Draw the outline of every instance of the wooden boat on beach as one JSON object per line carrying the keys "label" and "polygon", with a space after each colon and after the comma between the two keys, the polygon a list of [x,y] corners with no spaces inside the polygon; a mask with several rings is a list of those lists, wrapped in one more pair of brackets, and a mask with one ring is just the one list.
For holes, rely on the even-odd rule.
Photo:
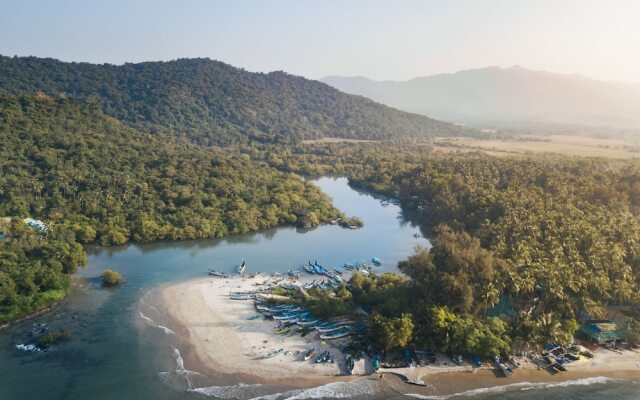
{"label": "wooden boat on beach", "polygon": [[240,294],[238,295],[231,295],[230,298],[232,300],[251,300],[255,299],[255,294]]}
{"label": "wooden boat on beach", "polygon": [[227,275],[221,271],[211,269],[208,271],[208,275],[224,278],[227,278]]}
{"label": "wooden boat on beach", "polygon": [[343,330],[330,333],[328,333],[320,335],[320,339],[325,340],[332,340],[341,338],[349,336],[353,333],[350,329],[346,329],[348,330]]}
{"label": "wooden boat on beach", "polygon": [[304,358],[305,362],[306,361],[310,359],[316,354],[315,351],[315,347],[310,349],[305,353]]}
{"label": "wooden boat on beach", "polygon": [[283,349],[279,349],[270,352],[258,358],[261,359],[267,359],[272,358],[279,354],[283,352]]}
{"label": "wooden boat on beach", "polygon": [[317,331],[321,333],[328,333],[348,328],[347,326],[343,325],[335,325],[333,326],[316,328]]}
{"label": "wooden boat on beach", "polygon": [[318,323],[319,321],[318,319],[314,319],[308,318],[310,319],[306,319],[298,320],[297,324],[300,326],[306,326],[310,327]]}
{"label": "wooden boat on beach", "polygon": [[496,365],[503,373],[507,377],[512,375],[513,374],[513,370],[497,356],[493,359]]}
{"label": "wooden boat on beach", "polygon": [[244,258],[241,263],[237,268],[237,272],[240,274],[243,274],[246,268],[246,264]]}
{"label": "wooden boat on beach", "polygon": [[350,375],[352,375],[355,367],[355,358],[353,355],[349,354],[348,354],[346,355],[345,356],[345,366],[346,364],[347,373]]}

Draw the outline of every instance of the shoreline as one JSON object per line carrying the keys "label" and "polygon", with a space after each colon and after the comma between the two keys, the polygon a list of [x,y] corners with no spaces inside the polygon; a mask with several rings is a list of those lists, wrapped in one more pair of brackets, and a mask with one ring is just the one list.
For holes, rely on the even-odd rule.
{"label": "shoreline", "polygon": [[52,310],[59,305],[68,297],[69,293],[66,293],[64,297],[52,303],[34,311],[29,314],[7,322],[1,325],[0,326],[0,331],[1,331],[12,326],[47,313]]}
{"label": "shoreline", "polygon": [[[252,301],[238,301],[229,299],[229,292],[255,289],[254,283],[264,281],[266,277],[248,278],[233,277],[225,278],[205,277],[153,289],[156,307],[182,344],[181,349],[187,366],[209,376],[213,376],[230,384],[265,384],[293,388],[305,388],[337,382],[347,382],[361,378],[382,382],[400,392],[424,395],[447,395],[485,388],[523,384],[557,383],[590,378],[603,377],[615,379],[640,378],[640,352],[626,350],[622,354],[604,349],[595,350],[593,359],[581,361],[567,366],[568,371],[553,374],[530,363],[524,363],[511,377],[503,377],[494,371],[491,365],[485,363],[482,368],[473,368],[469,365],[458,366],[449,364],[443,355],[439,356],[436,366],[383,369],[372,375],[341,375],[340,365],[344,360],[339,349],[328,343],[323,343],[314,333],[305,337],[276,335],[274,329],[277,323],[259,318],[252,320],[248,318],[257,314]],[[305,350],[312,346],[318,351],[331,350],[337,364],[315,364],[301,360]],[[282,347],[284,353],[269,359],[258,359],[269,352]],[[407,385],[407,380],[425,385]]]}
{"label": "shoreline", "polygon": [[[174,331],[187,367],[208,376],[214,376],[225,383],[259,384],[303,388],[350,380],[356,377],[339,374],[342,358],[336,357],[336,364],[315,364],[301,359],[305,351],[314,346],[317,352],[331,350],[337,357],[338,350],[311,337],[275,335],[276,321],[247,318],[257,314],[252,301],[238,301],[229,299],[229,292],[254,289],[253,283],[266,280],[264,276],[255,278],[230,277],[226,278],[206,277],[153,289],[155,308],[163,314],[164,323]],[[283,348],[283,353],[270,359],[258,359],[271,351]]]}
{"label": "shoreline", "polygon": [[12,326],[28,320],[45,314],[51,311],[57,307],[65,301],[70,295],[73,290],[75,285],[79,284],[78,278],[74,276],[70,276],[68,286],[63,296],[49,304],[43,306],[27,314],[6,322],[0,325],[0,331],[1,331]]}

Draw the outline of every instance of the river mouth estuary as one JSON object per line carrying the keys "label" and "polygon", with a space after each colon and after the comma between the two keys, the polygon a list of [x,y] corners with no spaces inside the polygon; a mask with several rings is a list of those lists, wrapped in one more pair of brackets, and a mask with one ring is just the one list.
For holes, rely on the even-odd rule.
{"label": "river mouth estuary", "polygon": [[[350,188],[345,178],[323,178],[314,182],[333,199],[334,205],[346,214],[361,217],[365,228],[350,231],[331,224],[307,231],[286,227],[214,240],[136,244],[120,247],[87,249],[89,261],[87,267],[76,275],[72,292],[64,302],[46,314],[22,322],[0,332],[0,399],[184,399],[199,398],[246,399],[264,396],[268,398],[430,398],[427,394],[413,390],[398,379],[389,376],[382,382],[366,376],[348,382],[337,379],[302,388],[294,383],[282,385],[257,383],[241,374],[203,374],[196,362],[190,364],[190,348],[161,310],[154,306],[158,289],[204,276],[210,267],[230,273],[242,258],[246,259],[249,272],[282,272],[300,268],[308,259],[332,266],[380,257],[384,262],[376,271],[397,271],[396,263],[410,255],[416,245],[430,246],[417,227],[405,219],[399,206]],[[632,379],[581,377],[562,383],[531,382],[501,383],[487,377],[487,389],[455,390],[456,382],[442,382],[456,394],[437,398],[464,397],[529,399],[546,398],[589,398],[640,399],[640,386]],[[45,354],[17,350],[15,345],[33,343],[33,323],[44,323],[54,330],[68,330],[73,334],[72,340]],[[101,288],[99,273],[108,267],[121,272],[127,283],[115,290]]]}

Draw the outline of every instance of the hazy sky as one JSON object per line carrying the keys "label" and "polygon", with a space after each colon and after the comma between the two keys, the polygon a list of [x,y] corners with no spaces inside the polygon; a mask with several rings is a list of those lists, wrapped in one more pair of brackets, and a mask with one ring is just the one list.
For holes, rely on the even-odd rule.
{"label": "hazy sky", "polygon": [[183,57],[209,57],[254,71],[282,70],[312,78],[319,78],[328,75],[361,75],[376,79],[406,79],[417,76],[492,65],[509,66],[516,64],[529,68],[566,73],[577,73],[604,80],[640,82],[640,0],[531,0],[412,1],[408,0],[325,0],[321,1],[301,0],[280,1],[260,0],[0,0],[0,53],[6,55],[30,55],[54,57],[62,60],[118,63],[173,59]]}

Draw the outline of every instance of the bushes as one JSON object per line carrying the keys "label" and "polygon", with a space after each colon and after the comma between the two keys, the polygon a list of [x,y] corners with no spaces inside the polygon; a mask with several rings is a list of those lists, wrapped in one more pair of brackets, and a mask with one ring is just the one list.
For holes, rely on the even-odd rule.
{"label": "bushes", "polygon": [[109,269],[102,271],[101,277],[103,286],[108,287],[114,287],[120,285],[123,280],[122,276],[117,272],[110,269]]}
{"label": "bushes", "polygon": [[51,346],[63,342],[68,342],[71,338],[71,332],[67,331],[63,331],[59,332],[48,332],[39,338],[38,343],[38,347],[43,348],[47,348]]}

